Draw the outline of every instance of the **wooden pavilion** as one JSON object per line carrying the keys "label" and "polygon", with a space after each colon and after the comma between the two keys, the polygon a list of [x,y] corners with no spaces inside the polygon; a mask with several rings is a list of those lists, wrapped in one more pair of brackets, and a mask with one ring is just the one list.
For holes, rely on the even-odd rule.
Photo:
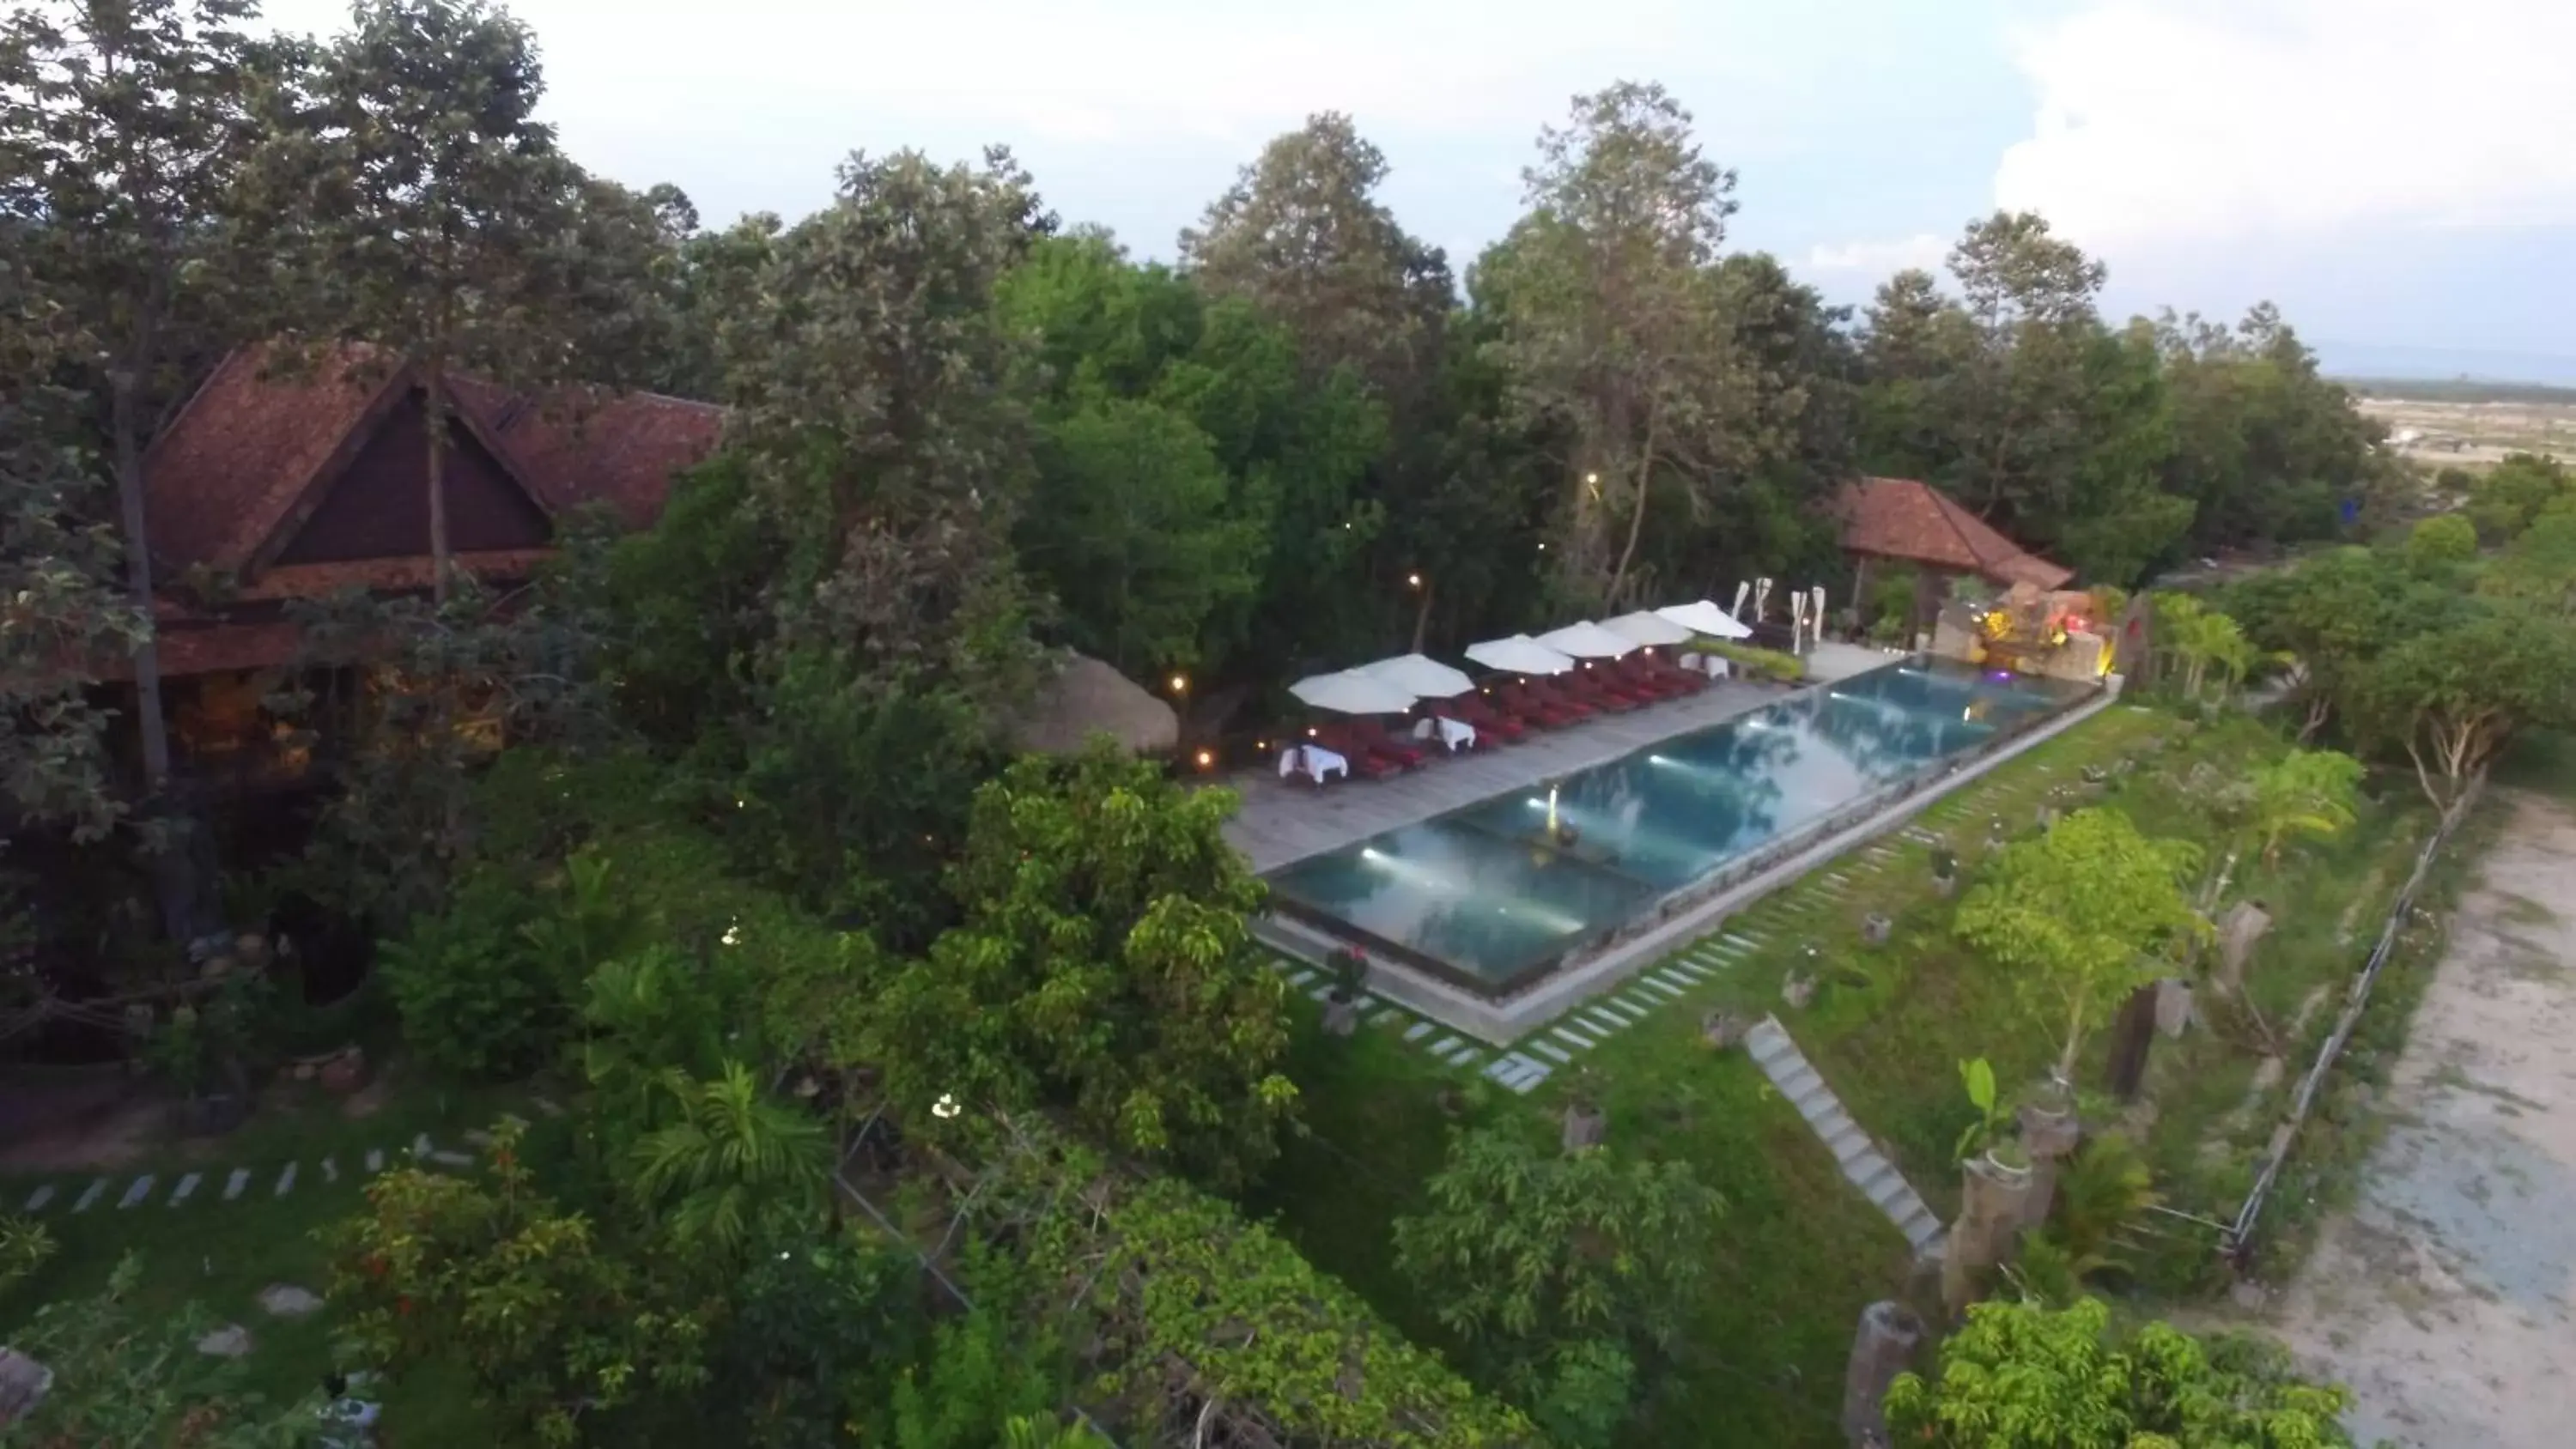
{"label": "wooden pavilion", "polygon": [[1841,522],[1840,548],[1855,559],[1853,598],[1856,618],[1867,597],[1873,563],[1883,560],[1911,565],[1916,571],[1917,584],[1910,636],[1921,631],[1937,612],[1945,580],[1973,575],[2006,589],[2023,583],[2042,591],[2056,591],[2073,578],[2073,571],[2025,550],[1934,486],[1922,481],[1864,477],[1844,487],[1835,507]]}

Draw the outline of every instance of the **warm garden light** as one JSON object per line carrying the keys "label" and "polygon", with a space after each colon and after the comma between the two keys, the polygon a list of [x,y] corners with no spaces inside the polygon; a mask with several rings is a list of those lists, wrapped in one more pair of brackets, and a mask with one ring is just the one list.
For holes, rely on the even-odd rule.
{"label": "warm garden light", "polygon": [[1211,751],[1203,749],[1196,753],[1196,764],[1203,770],[1212,767],[1214,763],[1214,756]]}
{"label": "warm garden light", "polygon": [[1176,694],[1185,693],[1187,686],[1186,676],[1176,673],[1168,680],[1170,691]]}
{"label": "warm garden light", "polygon": [[1408,574],[1407,579],[1408,586],[1419,590],[1423,585],[1423,577],[1417,572]]}
{"label": "warm garden light", "polygon": [[944,1120],[953,1119],[962,1112],[962,1107],[951,1094],[943,1094],[932,1107],[934,1117]]}

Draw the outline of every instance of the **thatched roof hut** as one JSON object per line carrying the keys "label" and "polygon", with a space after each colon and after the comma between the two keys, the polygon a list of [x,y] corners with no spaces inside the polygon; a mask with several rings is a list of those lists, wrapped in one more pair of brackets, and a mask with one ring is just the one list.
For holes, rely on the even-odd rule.
{"label": "thatched roof hut", "polygon": [[1172,706],[1101,661],[1078,653],[1067,653],[1055,674],[1041,685],[1028,711],[1011,729],[1016,747],[1031,753],[1066,754],[1080,751],[1094,733],[1108,733],[1121,747],[1138,754],[1164,753],[1178,745],[1179,719]]}

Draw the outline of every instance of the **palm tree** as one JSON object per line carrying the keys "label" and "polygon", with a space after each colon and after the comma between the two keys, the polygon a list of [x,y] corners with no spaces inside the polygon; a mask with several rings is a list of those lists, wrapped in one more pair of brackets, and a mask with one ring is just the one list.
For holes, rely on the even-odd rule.
{"label": "palm tree", "polygon": [[2185,668],[2184,691],[2188,698],[2199,700],[2211,671],[2216,670],[2224,691],[2234,689],[2256,662],[2257,652],[2234,619],[2188,594],[2158,594],[2156,601],[2156,625],[2169,650],[2183,662]]}
{"label": "palm tree", "polygon": [[819,1215],[830,1174],[825,1128],[789,1104],[767,1097],[745,1065],[727,1060],[720,1078],[703,1082],[673,1068],[659,1083],[678,1111],[678,1120],[641,1138],[634,1149],[634,1189],[648,1207],[667,1210],[666,1225],[681,1239],[706,1239],[728,1252],[741,1249],[759,1227],[803,1227]]}

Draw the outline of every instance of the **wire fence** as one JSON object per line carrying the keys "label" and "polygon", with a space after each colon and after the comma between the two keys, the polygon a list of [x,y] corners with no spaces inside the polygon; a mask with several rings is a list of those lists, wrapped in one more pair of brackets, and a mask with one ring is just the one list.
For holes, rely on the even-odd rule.
{"label": "wire fence", "polygon": [[2327,1079],[2349,1045],[2378,980],[2392,955],[2403,927],[2434,861],[2483,793],[2485,777],[2482,771],[2450,806],[2417,857],[2409,877],[2393,901],[2378,939],[2349,989],[2345,1005],[2297,1089],[2290,1110],[2247,1197],[2223,1233],[2222,1247],[2241,1264],[2245,1260],[2252,1237],[2302,1128],[2315,1107]]}

